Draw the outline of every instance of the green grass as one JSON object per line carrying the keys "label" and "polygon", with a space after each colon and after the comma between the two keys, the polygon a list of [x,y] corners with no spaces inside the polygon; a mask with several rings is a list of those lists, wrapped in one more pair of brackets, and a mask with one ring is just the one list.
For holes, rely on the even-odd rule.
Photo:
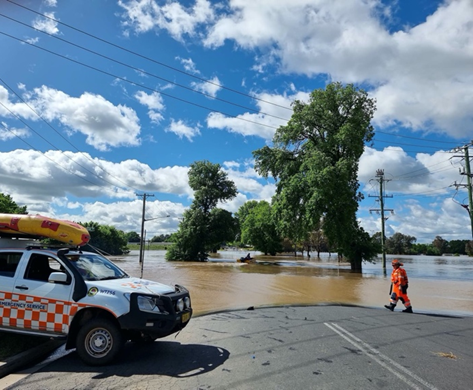
{"label": "green grass", "polygon": [[[147,243],[143,246],[145,250],[167,250],[170,246],[170,244],[155,243],[151,243],[149,244]],[[140,244],[138,243],[134,244],[128,244],[127,246],[129,250],[139,250],[140,248]]]}
{"label": "green grass", "polygon": [[12,333],[6,332],[0,332],[0,361],[4,361],[5,359],[13,356],[27,350],[49,341],[49,337],[32,336]]}

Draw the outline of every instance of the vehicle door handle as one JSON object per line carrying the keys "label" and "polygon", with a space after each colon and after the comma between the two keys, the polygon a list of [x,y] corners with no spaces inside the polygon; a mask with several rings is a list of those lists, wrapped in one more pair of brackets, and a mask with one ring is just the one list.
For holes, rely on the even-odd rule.
{"label": "vehicle door handle", "polygon": [[16,289],[24,290],[28,290],[29,288],[26,286],[15,286]]}

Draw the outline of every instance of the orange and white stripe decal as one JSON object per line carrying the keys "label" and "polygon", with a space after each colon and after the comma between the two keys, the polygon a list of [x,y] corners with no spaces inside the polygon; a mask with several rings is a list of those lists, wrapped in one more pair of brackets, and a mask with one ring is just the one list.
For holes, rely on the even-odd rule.
{"label": "orange and white stripe decal", "polygon": [[0,292],[0,319],[1,325],[29,330],[52,331],[58,333],[68,333],[70,322],[79,309],[90,306],[88,305],[52,299],[31,296],[23,294],[18,294],[6,292]]}

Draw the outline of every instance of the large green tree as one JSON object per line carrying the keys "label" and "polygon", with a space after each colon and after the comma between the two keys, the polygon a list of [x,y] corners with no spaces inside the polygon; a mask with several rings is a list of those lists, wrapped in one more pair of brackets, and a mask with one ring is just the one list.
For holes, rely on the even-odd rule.
{"label": "large green tree", "polygon": [[27,206],[20,206],[14,201],[10,195],[6,195],[2,193],[0,193],[0,213],[15,214],[28,214],[27,210]]}
{"label": "large green tree", "polygon": [[210,211],[209,222],[208,241],[211,252],[216,253],[219,248],[228,241],[234,241],[238,231],[238,222],[229,211],[219,208],[215,208]]}
{"label": "large green tree", "polygon": [[358,190],[359,184],[357,178],[359,160],[363,152],[365,143],[371,141],[374,135],[371,120],[375,111],[375,103],[366,92],[351,85],[344,86],[339,83],[331,83],[324,89],[313,90],[307,103],[297,100],[293,104],[293,114],[286,126],[279,127],[275,133],[272,147],[266,146],[253,152],[256,162],[256,170],[265,177],[272,176],[276,179],[276,193],[273,199],[273,208],[277,217],[279,230],[285,236],[307,237],[310,232],[319,228],[322,220],[322,228],[326,236],[350,262],[353,270],[361,272],[363,260],[369,260],[376,256],[375,250],[370,245],[370,239],[357,222],[356,216],[359,201],[364,197]]}
{"label": "large green tree", "polygon": [[221,242],[235,239],[236,226],[232,216],[216,207],[218,203],[233,199],[237,193],[236,185],[227,177],[227,173],[222,170],[220,164],[214,164],[204,160],[191,164],[188,174],[190,187],[194,190],[194,199],[190,208],[185,212],[178,231],[173,236],[174,243],[165,255],[168,260],[200,261],[207,261],[209,251],[213,251]]}
{"label": "large green tree", "polygon": [[137,232],[132,231],[125,233],[125,235],[128,242],[132,243],[140,242],[141,240],[140,236]]}
{"label": "large green tree", "polygon": [[385,244],[386,252],[390,254],[409,254],[413,245],[416,241],[415,237],[403,234],[399,232],[395,232],[391,237],[387,238]]}
{"label": "large green tree", "polygon": [[253,208],[254,208],[258,205],[258,201],[254,200],[250,200],[241,205],[237,212],[235,213],[235,217],[238,223],[238,228],[239,230],[237,234],[236,241],[240,241],[242,246],[243,245],[248,244],[248,243],[243,242],[241,238],[242,233],[241,229],[244,222],[246,218],[249,214]]}
{"label": "large green tree", "polygon": [[119,230],[112,226],[106,225],[101,225],[96,222],[88,222],[84,223],[79,223],[88,229],[91,238],[88,245],[94,249],[104,252],[105,254],[116,255],[120,255],[128,251],[127,245],[128,241],[126,235],[123,231]]}
{"label": "large green tree", "polygon": [[439,254],[442,254],[448,251],[448,241],[444,239],[440,236],[436,236],[432,243],[433,247],[434,247],[438,250]]}
{"label": "large green tree", "polygon": [[276,253],[282,251],[282,240],[279,234],[278,234],[276,225],[273,221],[271,207],[269,203],[265,201],[260,201],[255,206],[250,208],[248,213],[243,221],[241,226],[242,238],[242,242],[251,244],[255,249],[264,253],[265,254],[276,255]]}

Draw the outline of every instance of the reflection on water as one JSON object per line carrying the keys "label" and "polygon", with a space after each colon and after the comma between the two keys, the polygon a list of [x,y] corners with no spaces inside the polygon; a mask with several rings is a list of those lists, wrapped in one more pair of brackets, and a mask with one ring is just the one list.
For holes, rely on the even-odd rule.
{"label": "reflection on water", "polygon": [[[181,262],[167,262],[164,258],[165,251],[145,251],[144,270],[144,278],[158,281],[168,284],[181,284],[190,290],[194,309],[197,314],[220,310],[286,304],[342,303],[376,307],[383,307],[389,300],[390,277],[392,256],[387,259],[387,276],[383,271],[380,259],[376,264],[365,263],[361,274],[351,272],[349,264],[339,263],[336,256],[321,255],[321,258],[314,258],[287,256],[267,257],[253,253],[256,263],[249,264],[237,263],[237,259],[247,254],[240,251],[223,251],[214,256],[205,263]],[[431,313],[473,315],[473,259],[466,257],[397,256],[403,263],[409,277],[409,296],[415,311]],[[132,251],[128,256],[112,258],[116,263],[130,275],[139,277],[141,273],[138,251]]]}

